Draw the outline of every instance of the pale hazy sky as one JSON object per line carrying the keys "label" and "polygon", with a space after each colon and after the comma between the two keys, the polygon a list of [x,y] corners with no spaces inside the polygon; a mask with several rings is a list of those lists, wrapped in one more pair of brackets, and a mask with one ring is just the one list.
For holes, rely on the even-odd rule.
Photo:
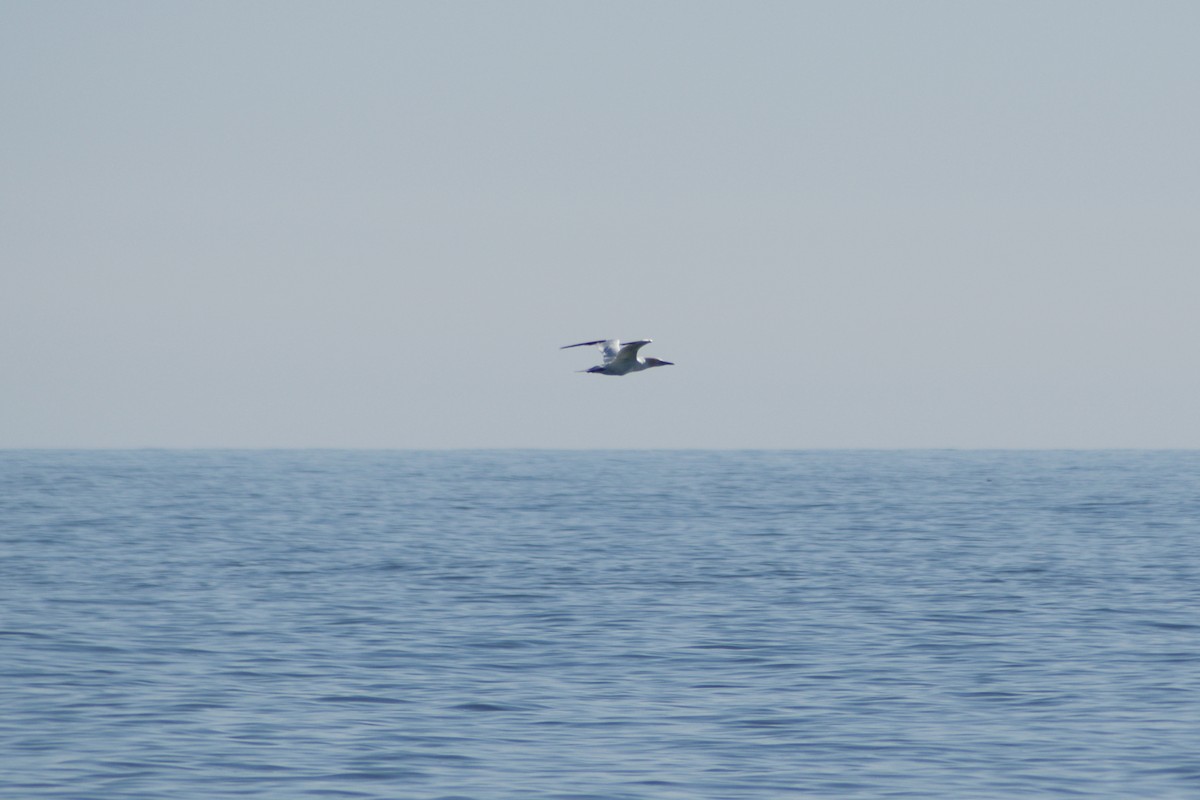
{"label": "pale hazy sky", "polygon": [[[0,2],[0,447],[1200,447],[1200,2],[693,2]],[[655,338],[646,351],[678,365],[620,378],[579,374],[598,354],[558,346],[600,337]]]}

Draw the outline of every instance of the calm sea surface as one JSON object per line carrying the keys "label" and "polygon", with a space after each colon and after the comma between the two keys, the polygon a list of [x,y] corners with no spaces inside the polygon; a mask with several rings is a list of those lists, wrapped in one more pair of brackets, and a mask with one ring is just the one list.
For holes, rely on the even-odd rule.
{"label": "calm sea surface", "polygon": [[0,451],[0,798],[217,800],[221,798],[581,799],[1200,797],[1200,452],[680,452]]}

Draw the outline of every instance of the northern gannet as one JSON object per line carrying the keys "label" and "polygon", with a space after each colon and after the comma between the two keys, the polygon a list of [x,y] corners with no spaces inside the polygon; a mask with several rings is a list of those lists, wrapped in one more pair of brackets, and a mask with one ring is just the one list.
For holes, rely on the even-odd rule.
{"label": "northern gannet", "polygon": [[673,365],[673,362],[664,361],[653,357],[641,357],[637,351],[645,345],[651,343],[650,339],[629,342],[622,344],[619,339],[589,341],[566,346],[559,349],[583,346],[597,345],[603,353],[603,364],[581,372],[620,376],[629,373],[660,366]]}

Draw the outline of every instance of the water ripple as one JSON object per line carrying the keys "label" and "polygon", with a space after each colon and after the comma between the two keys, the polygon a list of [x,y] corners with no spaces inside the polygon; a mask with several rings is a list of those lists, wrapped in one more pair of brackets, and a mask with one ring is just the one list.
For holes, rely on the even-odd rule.
{"label": "water ripple", "polygon": [[1193,620],[1200,582],[1200,453],[535,453],[299,452],[0,453],[0,609],[0,797],[206,800],[334,798],[438,800],[778,798],[1194,797],[1200,789],[1200,625]]}

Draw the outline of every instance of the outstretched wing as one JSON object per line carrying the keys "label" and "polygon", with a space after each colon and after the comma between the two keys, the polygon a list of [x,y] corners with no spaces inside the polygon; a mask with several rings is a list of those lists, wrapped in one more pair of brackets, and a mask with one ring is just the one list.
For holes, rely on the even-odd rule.
{"label": "outstretched wing", "polygon": [[602,352],[603,363],[607,365],[616,359],[621,349],[621,345],[620,340],[611,339],[609,340],[598,340],[590,341],[564,346],[559,349],[564,349],[581,346],[599,346]]}
{"label": "outstretched wing", "polygon": [[[611,364],[615,366],[621,366],[632,363],[637,361],[639,349],[645,345],[651,343],[652,340],[640,340],[623,344],[611,360]],[[605,363],[610,363],[607,359]]]}

